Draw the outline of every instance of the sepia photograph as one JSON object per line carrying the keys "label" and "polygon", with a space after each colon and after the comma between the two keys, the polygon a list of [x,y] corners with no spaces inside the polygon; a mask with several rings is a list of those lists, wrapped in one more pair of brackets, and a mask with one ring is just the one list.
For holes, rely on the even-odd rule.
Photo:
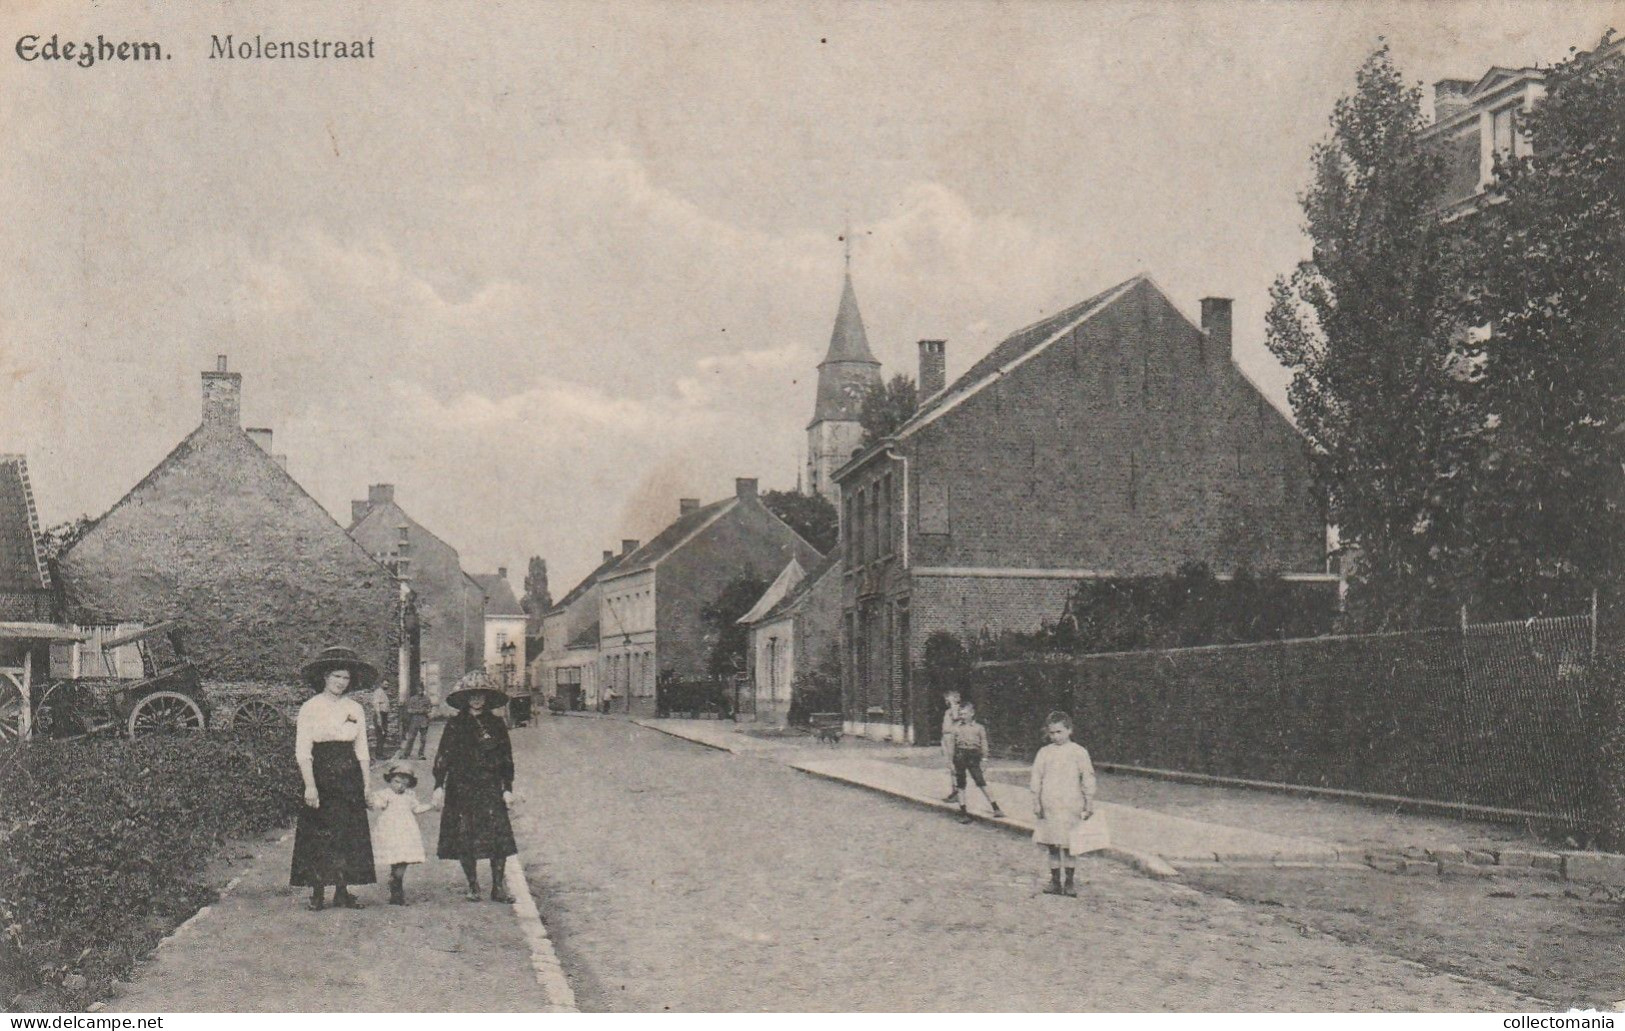
{"label": "sepia photograph", "polygon": [[0,0],[0,1011],[59,1020],[10,1026],[157,1028],[178,1015],[667,1013],[1088,1014],[1468,1014],[1503,1027],[1610,1028],[1625,1004],[1625,40],[1625,0],[397,0]]}

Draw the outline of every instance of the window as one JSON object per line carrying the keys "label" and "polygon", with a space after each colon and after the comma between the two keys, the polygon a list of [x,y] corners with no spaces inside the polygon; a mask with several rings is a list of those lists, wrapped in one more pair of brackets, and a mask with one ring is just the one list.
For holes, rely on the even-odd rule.
{"label": "window", "polygon": [[880,552],[883,557],[892,555],[893,549],[892,506],[892,474],[886,473],[881,482],[879,517],[880,523]]}
{"label": "window", "polygon": [[869,536],[870,558],[877,559],[880,553],[880,486],[877,482],[871,493],[869,508],[870,530]]}
{"label": "window", "polygon": [[866,559],[864,518],[865,506],[865,492],[861,489],[857,492],[855,500],[852,525],[853,529],[852,552],[857,564],[862,565]]}

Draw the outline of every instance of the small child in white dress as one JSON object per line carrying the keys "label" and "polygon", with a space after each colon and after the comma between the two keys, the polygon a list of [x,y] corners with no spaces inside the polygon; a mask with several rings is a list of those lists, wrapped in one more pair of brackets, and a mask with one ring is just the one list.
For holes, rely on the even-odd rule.
{"label": "small child in white dress", "polygon": [[1034,842],[1047,848],[1051,881],[1043,893],[1076,897],[1074,873],[1077,854],[1109,847],[1109,836],[1102,817],[1095,807],[1096,779],[1088,751],[1071,740],[1074,725],[1069,713],[1051,712],[1046,721],[1046,737],[1050,743],[1039,750],[1032,766],[1031,783],[1036,820]]}
{"label": "small child in white dress", "polygon": [[377,861],[390,865],[390,905],[405,905],[404,876],[408,865],[423,863],[426,857],[417,815],[434,809],[432,805],[420,802],[415,790],[418,778],[410,762],[397,758],[386,765],[382,776],[389,790],[376,792],[371,799],[372,806],[378,813],[373,839],[373,846]]}

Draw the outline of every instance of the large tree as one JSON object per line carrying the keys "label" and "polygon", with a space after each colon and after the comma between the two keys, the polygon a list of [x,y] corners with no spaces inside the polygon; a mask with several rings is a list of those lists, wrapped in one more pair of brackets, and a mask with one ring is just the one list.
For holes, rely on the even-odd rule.
{"label": "large tree", "polygon": [[1625,53],[1613,51],[1612,33],[1593,52],[1576,54],[1547,73],[1545,97],[1521,123],[1530,143],[1530,156],[1500,161],[1487,205],[1466,222],[1476,274],[1467,309],[1471,322],[1490,328],[1483,345],[1483,390],[1492,425],[1482,480],[1480,533],[1485,546],[1485,592],[1513,614],[1573,610],[1595,587],[1611,585],[1625,575],[1620,506],[1625,464]]}
{"label": "large tree", "polygon": [[745,670],[749,631],[737,621],[750,610],[765,592],[769,584],[752,571],[748,570],[726,584],[713,601],[701,610],[701,622],[711,646],[708,656],[708,671],[714,675],[727,675]]}
{"label": "large tree", "polygon": [[1354,622],[1371,628],[1438,621],[1456,601],[1461,576],[1472,567],[1470,471],[1483,422],[1472,401],[1478,379],[1470,340],[1459,331],[1459,245],[1439,213],[1447,166],[1424,139],[1419,89],[1403,80],[1384,45],[1361,66],[1353,93],[1338,101],[1330,119],[1330,136],[1312,151],[1312,180],[1300,199],[1313,256],[1273,285],[1267,323],[1267,346],[1292,374],[1289,396],[1298,425],[1308,440],[1314,472],[1344,541],[1360,549],[1350,601]]}
{"label": "large tree", "polygon": [[904,374],[896,374],[889,382],[873,384],[864,396],[860,413],[860,422],[864,433],[862,446],[866,447],[897,430],[918,408],[918,391],[914,379]]}
{"label": "large tree", "polygon": [[762,503],[821,553],[826,554],[836,546],[839,534],[838,515],[833,505],[821,495],[810,495],[792,491],[769,491],[762,494]]}
{"label": "large tree", "polygon": [[524,595],[520,604],[528,615],[538,616],[550,609],[553,604],[549,588],[547,566],[545,559],[537,556],[530,556],[524,583]]}

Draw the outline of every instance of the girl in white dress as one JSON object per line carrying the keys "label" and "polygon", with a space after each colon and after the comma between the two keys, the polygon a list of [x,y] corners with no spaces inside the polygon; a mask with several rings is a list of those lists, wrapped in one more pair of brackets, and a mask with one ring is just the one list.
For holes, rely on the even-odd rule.
{"label": "girl in white dress", "polygon": [[417,777],[409,761],[397,759],[386,765],[383,778],[389,790],[377,792],[371,799],[373,808],[379,813],[373,841],[378,861],[390,865],[390,905],[405,905],[404,876],[408,865],[424,863],[425,851],[417,816],[433,809],[432,805],[421,802],[415,792]]}
{"label": "girl in white dress", "polygon": [[1074,880],[1076,853],[1106,848],[1107,844],[1103,821],[1095,810],[1096,779],[1089,755],[1083,747],[1072,741],[1073,723],[1068,713],[1052,711],[1046,721],[1046,737],[1050,743],[1040,749],[1034,761],[1030,783],[1037,821],[1034,833],[1034,842],[1047,847],[1051,882],[1043,891],[1047,894],[1077,896]]}

